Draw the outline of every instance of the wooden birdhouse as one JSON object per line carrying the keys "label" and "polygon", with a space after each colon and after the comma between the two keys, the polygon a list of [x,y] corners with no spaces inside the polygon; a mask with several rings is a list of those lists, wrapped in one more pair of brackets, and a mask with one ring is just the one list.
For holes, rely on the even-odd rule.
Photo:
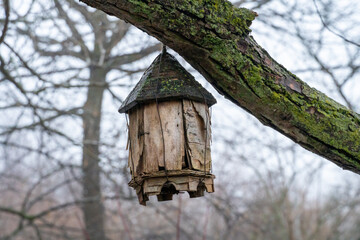
{"label": "wooden birdhouse", "polygon": [[145,72],[139,82],[131,92],[119,109],[119,113],[127,113],[129,118],[128,129],[128,142],[129,158],[128,162],[132,177],[129,186],[133,187],[136,191],[140,204],[145,205],[151,195],[157,195],[158,201],[172,200],[172,195],[187,191],[191,198],[203,196],[205,191],[214,193],[214,185],[213,180],[215,176],[211,174],[211,152],[210,147],[211,135],[209,107],[216,103],[215,98],[197,82],[191,74],[185,70],[175,58],[164,50],[154,61]]}

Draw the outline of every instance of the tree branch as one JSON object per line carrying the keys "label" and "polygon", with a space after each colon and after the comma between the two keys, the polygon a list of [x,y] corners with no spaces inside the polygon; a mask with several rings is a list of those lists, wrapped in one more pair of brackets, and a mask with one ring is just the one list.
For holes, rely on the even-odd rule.
{"label": "tree branch", "polygon": [[257,14],[247,9],[237,9],[225,0],[209,1],[180,0],[174,1],[125,0],[121,1],[82,0],[83,2],[129,22],[158,39],[181,55],[196,69],[224,96],[256,117],[264,124],[278,131],[307,149],[328,159],[343,168],[360,174],[360,116],[356,113],[341,105],[317,90],[310,87],[277,62],[249,35],[250,31],[249,26]]}
{"label": "tree branch", "polygon": [[9,0],[3,0],[5,14],[5,18],[4,27],[2,33],[0,37],[0,44],[4,41],[8,27],[9,20],[10,14],[10,5]]}
{"label": "tree branch", "polygon": [[77,30],[75,22],[71,20],[67,13],[64,10],[58,0],[55,0],[55,5],[59,13],[59,17],[64,19],[64,20],[69,28],[73,36],[76,40],[79,45],[80,45],[82,53],[86,55],[88,57],[90,56],[90,52],[82,38],[81,34]]}
{"label": "tree branch", "polygon": [[161,50],[161,44],[154,44],[156,45],[152,45],[143,49],[138,52],[134,52],[134,53],[120,55],[113,57],[111,57],[106,61],[105,68],[110,69],[116,68],[116,67],[127,64],[137,61],[154,52],[157,51]]}

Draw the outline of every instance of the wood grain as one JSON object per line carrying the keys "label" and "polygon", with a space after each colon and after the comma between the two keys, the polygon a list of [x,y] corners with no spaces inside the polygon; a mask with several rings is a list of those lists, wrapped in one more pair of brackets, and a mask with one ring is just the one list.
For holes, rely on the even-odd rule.
{"label": "wood grain", "polygon": [[158,116],[156,103],[152,103],[144,105],[144,145],[145,145],[144,149],[145,167],[144,172],[151,172],[158,171],[160,167],[164,167],[163,156],[163,148],[162,137],[159,120]]}
{"label": "wood grain", "polygon": [[160,116],[162,122],[165,144],[165,152],[166,170],[182,170],[182,162],[184,158],[185,154],[184,143],[184,134],[182,110],[182,106],[181,101],[171,101],[167,102],[163,102],[159,103]]}
{"label": "wood grain", "polygon": [[[199,109],[196,109],[192,101],[187,100],[183,100],[183,107],[185,123],[188,151],[190,157],[190,161],[193,169],[204,171],[204,170],[209,171],[211,164],[210,142],[211,136],[211,132],[206,133],[206,125],[209,130],[210,128],[210,122],[208,119],[208,125],[204,120],[209,118],[205,104],[196,103],[196,107]],[[207,142],[206,147],[206,169],[204,168],[205,160],[205,141]]]}
{"label": "wood grain", "polygon": [[140,134],[143,128],[143,109],[141,108],[134,108],[129,114],[129,140],[130,141],[129,148],[129,166],[133,175],[137,175],[142,173],[143,169],[143,156],[144,142],[143,138]]}

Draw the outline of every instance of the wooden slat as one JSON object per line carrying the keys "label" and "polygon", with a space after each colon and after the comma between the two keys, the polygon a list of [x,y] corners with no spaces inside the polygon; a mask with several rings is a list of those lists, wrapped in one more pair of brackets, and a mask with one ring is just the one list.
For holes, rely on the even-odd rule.
{"label": "wooden slat", "polygon": [[[145,138],[145,151],[147,168],[149,172],[158,170],[158,167],[166,167],[167,170],[180,170],[182,167],[182,162],[185,154],[184,145],[184,135],[182,111],[182,106],[180,101],[159,102],[159,112],[163,129],[161,131],[159,118],[158,115],[156,103],[151,103],[144,106],[144,129],[146,133]],[[165,164],[164,166],[163,149],[163,138],[164,136],[165,148]]]}
{"label": "wooden slat", "polygon": [[143,109],[141,108],[137,108],[132,110],[129,114],[129,138],[130,143],[129,148],[129,166],[133,175],[136,176],[142,173],[143,171],[143,155],[144,141],[143,136],[141,136],[142,131],[143,133]]}
{"label": "wooden slat", "polygon": [[139,159],[138,164],[137,164],[135,169],[136,174],[142,174],[144,171],[144,111],[143,107],[139,107],[137,110],[137,114],[138,130],[137,143],[138,141]]}
{"label": "wooden slat", "polygon": [[159,167],[164,167],[163,160],[163,153],[162,136],[158,116],[156,103],[152,103],[144,105],[144,157],[145,161],[144,168],[144,172],[148,173],[160,170]]}
{"label": "wooden slat", "polygon": [[170,170],[166,172],[164,170],[151,173],[144,174],[140,176],[137,178],[138,182],[140,182],[145,179],[161,177],[166,177],[166,176],[170,177],[175,176],[185,176],[204,177],[211,177],[215,178],[215,176],[209,173],[208,172],[205,176],[204,173],[205,172],[195,170],[187,169],[184,169],[180,170]]}
{"label": "wooden slat", "polygon": [[137,165],[139,160],[139,152],[137,140],[138,131],[137,124],[137,116],[138,118],[137,109],[136,108],[129,113],[129,134],[130,138],[129,153],[129,166],[133,175],[136,176],[135,171]]}
{"label": "wooden slat", "polygon": [[211,139],[211,119],[208,106],[206,104],[193,101],[192,102],[192,103],[195,108],[195,109],[204,122],[204,126],[207,130],[207,136],[205,136],[207,140],[207,147],[210,147]]}
{"label": "wooden slat", "polygon": [[149,199],[148,197],[153,195],[157,195],[159,201],[172,200],[172,194],[176,194],[176,191],[167,194],[165,193],[161,193],[165,183],[169,182],[174,186],[177,191],[188,191],[190,198],[196,197],[200,197],[204,195],[204,189],[208,192],[214,192],[214,184],[213,180],[215,177],[214,175],[208,174],[204,177],[203,172],[194,170],[184,169],[186,170],[179,170],[169,171],[167,176],[165,176],[165,172],[163,171],[156,172],[143,175],[137,177],[138,181],[137,184],[134,179],[128,184],[136,190],[139,200],[140,204],[145,205]]}
{"label": "wooden slat", "polygon": [[[204,171],[204,170],[209,171],[211,166],[211,159],[210,144],[211,138],[210,121],[210,117],[208,113],[208,109],[205,104],[193,102],[189,100],[183,100],[183,107],[185,123],[188,151],[190,157],[190,161],[193,169]],[[206,147],[206,169],[204,169],[205,145],[205,141],[207,142]],[[208,131],[206,136],[206,127]]]}
{"label": "wooden slat", "polygon": [[[198,115],[201,119],[203,123],[202,122],[201,128],[203,125],[202,131],[203,139],[202,146],[198,146],[198,153],[199,151],[203,155],[202,159],[204,159],[205,155],[205,142],[206,140],[206,171],[210,171],[211,167],[211,150],[210,146],[211,140],[211,120],[208,107],[206,104],[193,101],[192,102],[193,106],[195,109]],[[205,161],[203,162],[202,163],[201,170],[204,170],[204,167]]]}
{"label": "wooden slat", "polygon": [[161,120],[163,128],[163,132],[165,143],[165,152],[166,170],[182,170],[182,162],[184,158],[185,153],[184,142],[184,132],[182,110],[182,105],[181,101],[170,101],[159,103],[159,108]]}

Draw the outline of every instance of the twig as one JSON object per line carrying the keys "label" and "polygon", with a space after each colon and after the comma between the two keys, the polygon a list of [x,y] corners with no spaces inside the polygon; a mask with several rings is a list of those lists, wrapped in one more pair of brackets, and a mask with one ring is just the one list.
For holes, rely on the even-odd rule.
{"label": "twig", "polygon": [[360,47],[360,44],[353,42],[355,41],[350,40],[338,33],[331,29],[325,22],[321,14],[317,4],[316,0],[313,0],[317,13],[324,27],[329,31],[335,35],[339,37],[345,41],[346,42],[354,45],[358,47]]}

